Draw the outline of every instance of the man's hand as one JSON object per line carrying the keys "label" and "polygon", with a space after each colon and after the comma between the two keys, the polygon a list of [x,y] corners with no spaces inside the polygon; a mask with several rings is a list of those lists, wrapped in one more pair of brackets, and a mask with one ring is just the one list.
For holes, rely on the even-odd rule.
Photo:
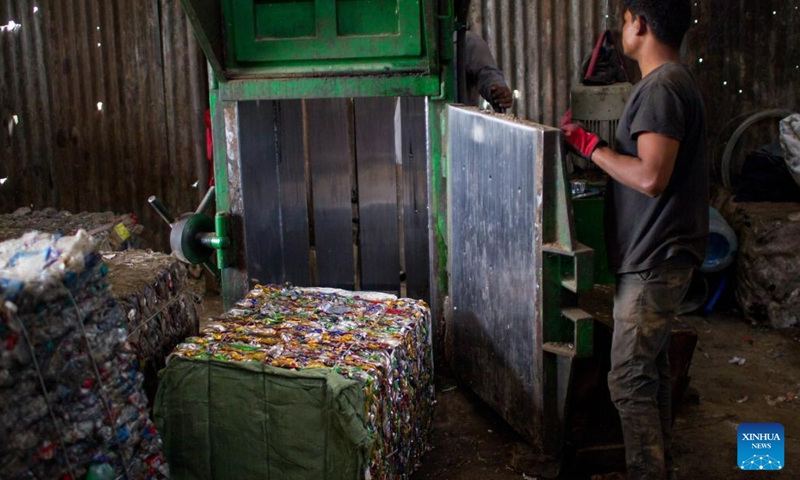
{"label": "man's hand", "polygon": [[569,147],[582,157],[591,160],[592,154],[596,148],[608,145],[596,134],[588,131],[578,124],[572,123],[571,110],[568,110],[561,119],[561,129],[564,134]]}
{"label": "man's hand", "polygon": [[493,103],[502,108],[506,109],[511,108],[513,99],[512,93],[510,89],[506,86],[499,84],[493,84],[490,88],[493,100]]}

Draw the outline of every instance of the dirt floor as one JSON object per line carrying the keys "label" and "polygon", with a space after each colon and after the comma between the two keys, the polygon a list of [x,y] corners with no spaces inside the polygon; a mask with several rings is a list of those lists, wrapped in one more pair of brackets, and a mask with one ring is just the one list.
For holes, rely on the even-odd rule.
{"label": "dirt floor", "polygon": [[[691,382],[682,407],[675,419],[675,455],[679,479],[749,479],[759,475],[737,469],[737,429],[740,423],[761,422],[777,422],[785,427],[786,466],[782,471],[771,473],[782,478],[800,478],[800,333],[800,329],[777,331],[749,324],[732,308],[723,313],[714,313],[706,317],[686,316],[682,319],[697,331],[698,341],[689,372]],[[410,479],[464,480],[537,479],[525,459],[529,457],[530,447],[494,412],[450,375],[446,366],[438,365],[436,380],[435,431],[432,450],[425,455],[422,464]],[[201,318],[213,317],[223,310],[219,296],[207,296],[200,308]],[[570,480],[588,478],[572,475],[561,477]]]}
{"label": "dirt floor", "polygon": [[[737,428],[740,423],[759,422],[777,422],[784,426],[786,434],[786,466],[783,471],[773,473],[783,478],[800,478],[800,458],[800,401],[798,397],[800,384],[800,330],[778,332],[752,326],[732,314],[714,314],[708,317],[683,317],[686,322],[697,330],[699,339],[690,370],[691,380],[689,392],[683,407],[675,420],[675,457],[680,479],[751,479],[755,474],[737,469]],[[434,449],[427,454],[420,469],[412,479],[487,480],[536,477],[519,469],[519,458],[525,456],[526,444],[505,423],[477,398],[451,378],[438,375]],[[733,357],[745,358],[744,365],[729,363]]]}

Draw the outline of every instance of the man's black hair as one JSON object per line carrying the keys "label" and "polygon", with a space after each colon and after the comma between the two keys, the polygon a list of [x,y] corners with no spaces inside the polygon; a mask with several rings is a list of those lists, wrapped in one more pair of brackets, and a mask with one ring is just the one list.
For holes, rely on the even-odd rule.
{"label": "man's black hair", "polygon": [[690,26],[691,20],[691,0],[623,0],[624,7],[637,17],[643,17],[656,38],[663,43],[673,47],[679,49],[684,37]]}

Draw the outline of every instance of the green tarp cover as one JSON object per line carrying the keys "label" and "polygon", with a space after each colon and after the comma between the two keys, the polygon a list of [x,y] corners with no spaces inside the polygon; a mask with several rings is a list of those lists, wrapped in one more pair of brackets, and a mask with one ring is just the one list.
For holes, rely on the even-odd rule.
{"label": "green tarp cover", "polygon": [[361,385],[330,370],[314,369],[296,371],[249,362],[228,362],[209,359],[189,359],[173,356],[162,374],[154,410],[156,425],[163,439],[172,477],[177,480],[339,480],[364,479],[370,441],[364,418],[365,393]]}

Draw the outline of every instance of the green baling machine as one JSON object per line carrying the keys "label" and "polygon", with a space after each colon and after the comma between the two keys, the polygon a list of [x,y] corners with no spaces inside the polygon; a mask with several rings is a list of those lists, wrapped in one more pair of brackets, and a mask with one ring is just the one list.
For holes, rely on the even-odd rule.
{"label": "green baling machine", "polygon": [[[446,356],[458,376],[530,442],[538,474],[555,477],[569,457],[603,442],[618,453],[619,433],[605,387],[609,334],[595,330],[596,320],[577,307],[579,294],[593,287],[593,251],[576,241],[560,130],[453,104],[456,83],[453,0],[181,0],[209,64],[216,193],[216,221],[185,220],[172,223],[173,228],[197,230],[172,232],[181,248],[201,241],[203,248],[189,248],[195,261],[207,261],[215,249],[226,309],[257,283],[291,284],[392,292],[428,301],[434,314],[436,349]],[[208,252],[208,258],[196,260],[195,252]]]}

